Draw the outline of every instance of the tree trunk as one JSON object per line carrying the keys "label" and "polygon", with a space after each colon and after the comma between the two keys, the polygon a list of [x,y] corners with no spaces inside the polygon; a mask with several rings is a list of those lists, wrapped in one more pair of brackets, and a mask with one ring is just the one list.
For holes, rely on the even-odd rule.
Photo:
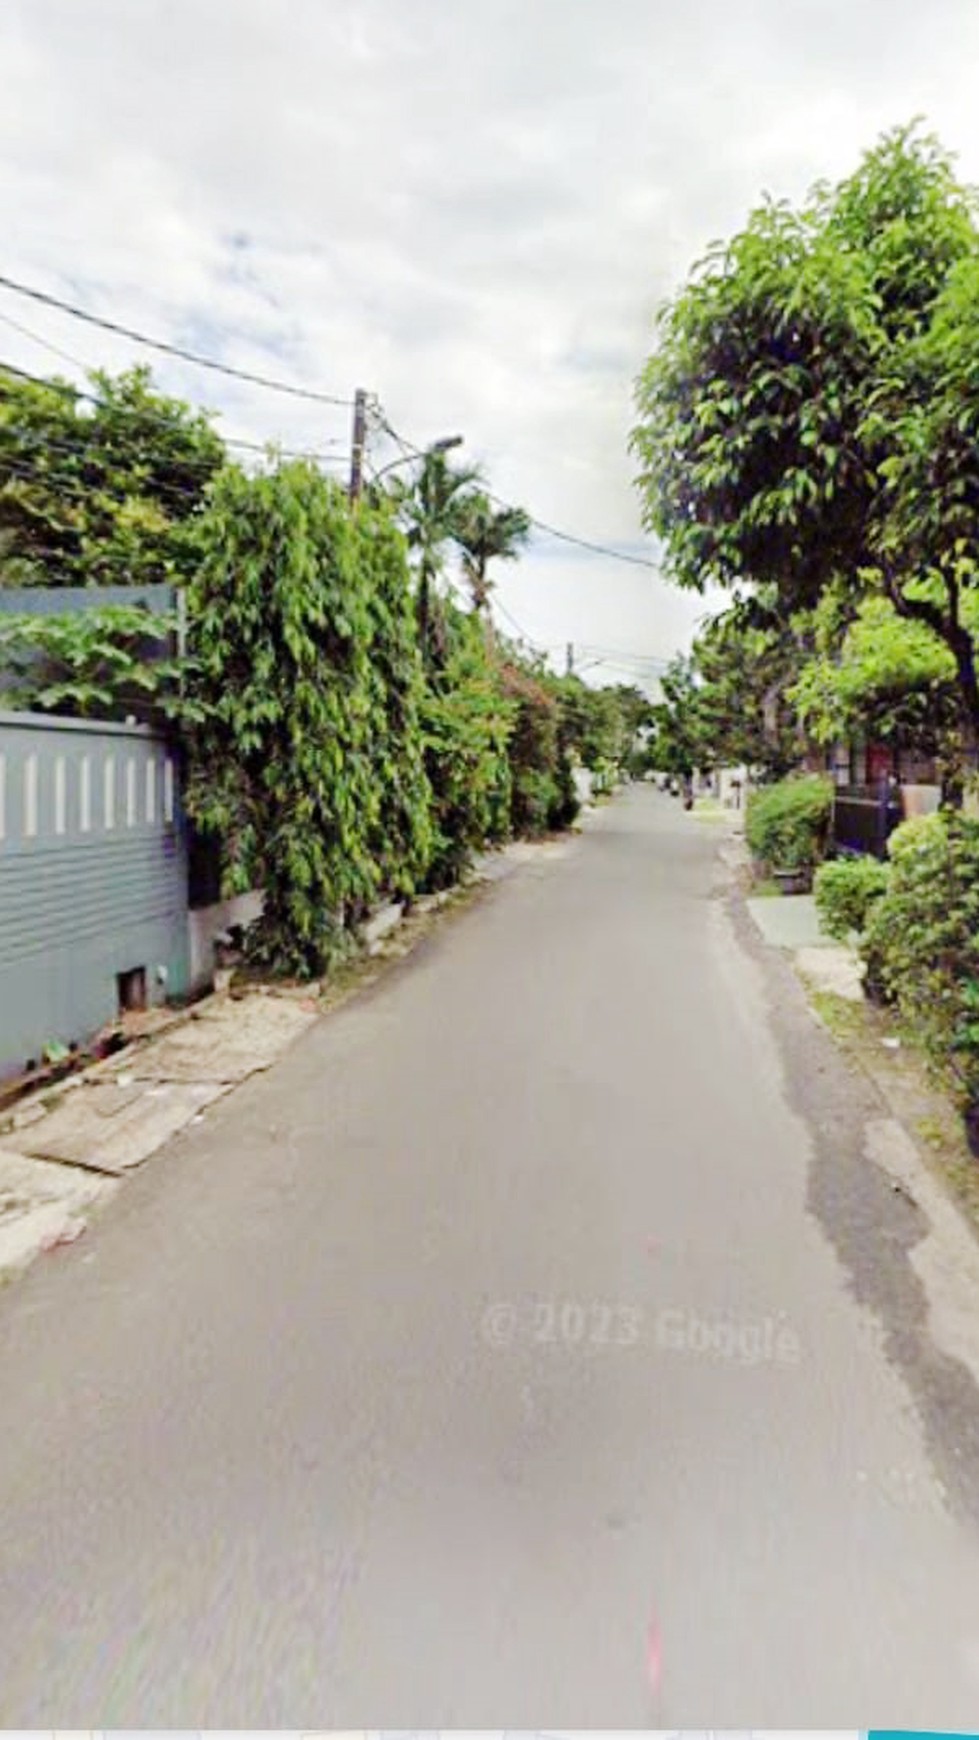
{"label": "tree trunk", "polygon": [[427,564],[423,559],[420,570],[418,600],[418,624],[420,648],[423,664],[427,665],[429,640],[430,594],[430,577]]}
{"label": "tree trunk", "polygon": [[948,642],[956,662],[959,684],[970,729],[970,737],[974,743],[979,734],[979,682],[976,671],[974,643],[970,632],[958,622],[949,629]]}
{"label": "tree trunk", "polygon": [[949,758],[943,781],[942,801],[960,808],[968,773],[975,770],[975,753],[979,737],[979,681],[976,670],[975,648],[972,636],[959,617],[957,592],[953,591],[949,601],[949,614],[927,600],[905,598],[895,576],[889,573],[886,577],[888,593],[899,615],[924,623],[945,643],[955,660],[961,719],[962,723],[959,741]]}

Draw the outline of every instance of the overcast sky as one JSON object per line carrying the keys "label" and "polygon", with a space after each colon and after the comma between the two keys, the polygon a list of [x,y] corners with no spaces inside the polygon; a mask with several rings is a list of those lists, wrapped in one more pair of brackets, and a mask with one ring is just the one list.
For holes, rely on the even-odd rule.
{"label": "overcast sky", "polygon": [[[497,492],[559,528],[655,562],[656,551],[642,534],[627,445],[633,379],[649,346],[653,313],[711,241],[736,229],[764,190],[797,199],[816,178],[845,175],[882,130],[922,113],[959,157],[964,178],[979,181],[979,3],[975,0],[586,0],[0,0],[0,229],[4,272],[128,324],[233,364],[348,397],[358,385],[378,395],[392,424],[418,444],[458,431]],[[620,676],[611,659],[674,653],[706,606],[648,571],[540,539],[518,567],[498,569],[498,603],[539,644],[605,650],[594,675]],[[220,410],[225,434],[345,449],[348,412],[299,403],[162,360],[153,363],[160,385]],[[0,357],[39,372],[77,370],[4,322],[13,320],[83,363],[118,367],[144,356],[132,346],[0,291]]]}

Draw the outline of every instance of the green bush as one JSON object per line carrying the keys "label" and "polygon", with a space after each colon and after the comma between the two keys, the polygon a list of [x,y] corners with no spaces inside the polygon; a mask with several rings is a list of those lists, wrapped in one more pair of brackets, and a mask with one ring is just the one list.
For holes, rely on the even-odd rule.
{"label": "green bush", "polygon": [[514,834],[534,836],[566,826],[575,818],[578,807],[569,753],[562,739],[560,709],[556,694],[552,692],[542,674],[532,673],[509,661],[500,668],[503,693],[513,709],[514,727],[507,746],[512,780],[511,823]]}
{"label": "green bush", "polygon": [[591,769],[591,788],[593,796],[602,796],[611,794],[615,787],[617,775],[617,769],[613,763],[604,759],[599,759]]}
{"label": "green bush", "polygon": [[354,925],[373,901],[386,892],[411,893],[424,875],[432,853],[431,794],[423,762],[421,661],[413,628],[411,584],[404,545],[384,509],[365,507],[353,517],[344,492],[306,461],[292,461],[255,478],[229,467],[218,477],[200,526],[201,561],[187,597],[191,647],[196,659],[192,697],[201,715],[190,735],[190,773],[186,789],[187,812],[202,832],[221,837],[229,892],[260,886],[265,895],[263,916],[249,931],[249,950],[258,962],[301,977],[315,977],[349,949]]}
{"label": "green bush", "polygon": [[819,862],[825,851],[832,805],[832,784],[822,776],[795,776],[758,790],[749,797],[746,815],[746,837],[753,856],[774,870],[803,871]]}
{"label": "green bush", "polygon": [[870,857],[858,857],[825,863],[818,868],[814,883],[815,902],[823,928],[832,937],[843,943],[853,933],[861,934],[865,930],[871,906],[887,889],[889,878],[888,866]]}
{"label": "green bush", "polygon": [[918,1042],[935,1060],[951,1066],[970,1108],[979,1103],[979,819],[944,810],[935,815],[913,819],[898,827],[889,843],[891,867],[887,891],[873,903],[861,947],[871,973],[878,975],[886,993],[894,1000]]}
{"label": "green bush", "polygon": [[471,619],[460,618],[451,624],[454,642],[441,671],[434,675],[422,703],[426,771],[431,789],[435,842],[426,884],[432,888],[444,888],[456,882],[472,861],[473,854],[487,845],[509,837],[512,794],[512,774],[507,750],[514,723],[514,708],[500,693],[497,668],[487,652],[481,630]]}

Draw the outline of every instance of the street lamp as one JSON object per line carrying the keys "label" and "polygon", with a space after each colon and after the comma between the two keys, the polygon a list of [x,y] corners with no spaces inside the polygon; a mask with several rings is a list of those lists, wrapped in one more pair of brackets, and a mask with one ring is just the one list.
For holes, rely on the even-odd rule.
{"label": "street lamp", "polygon": [[446,452],[463,444],[464,438],[461,434],[436,439],[422,451],[398,458],[381,469],[371,480],[372,487],[377,485],[380,479],[395,468],[422,460],[433,454]]}

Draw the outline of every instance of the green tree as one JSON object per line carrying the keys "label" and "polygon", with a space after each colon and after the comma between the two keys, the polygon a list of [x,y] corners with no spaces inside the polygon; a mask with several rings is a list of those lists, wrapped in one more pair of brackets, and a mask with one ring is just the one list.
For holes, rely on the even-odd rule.
{"label": "green tree", "polygon": [[677,656],[669,665],[661,680],[662,700],[653,706],[653,742],[649,753],[657,769],[681,779],[689,779],[698,767],[705,768],[711,765],[711,758],[704,732],[700,704],[699,682],[692,657]]}
{"label": "green tree", "polygon": [[698,681],[695,698],[698,736],[710,765],[746,765],[767,778],[780,779],[799,763],[802,748],[798,720],[787,702],[787,691],[807,650],[800,617],[787,621],[778,614],[777,599],[763,593],[740,598],[730,608],[710,620],[694,640],[692,658]]}
{"label": "green tree", "polygon": [[864,425],[882,455],[878,466],[883,498],[871,550],[875,575],[897,613],[916,622],[942,642],[952,656],[970,743],[979,735],[979,683],[976,670],[976,630],[979,623],[979,391],[976,364],[979,348],[979,260],[974,252],[953,265],[934,304],[929,324],[895,356]]}
{"label": "green tree", "polygon": [[429,450],[422,457],[416,476],[408,483],[400,482],[392,492],[401,521],[405,528],[409,548],[416,558],[418,574],[418,622],[423,654],[427,656],[434,585],[443,569],[447,547],[456,538],[465,499],[481,481],[478,469],[471,467],[453,467],[440,450]]}
{"label": "green tree", "polygon": [[210,481],[225,462],[225,448],[206,416],[153,390],[148,369],[138,367],[115,378],[101,372],[93,373],[87,394],[57,380],[40,383],[0,370],[0,585],[69,585],[186,582],[197,562],[196,529]]}
{"label": "green tree", "polygon": [[575,674],[556,680],[562,709],[564,735],[567,746],[576,753],[583,765],[593,771],[607,768],[617,774],[629,771],[640,733],[653,725],[654,710],[648,698],[634,686],[618,684],[592,688]]}
{"label": "green tree", "polygon": [[963,710],[974,731],[979,715],[971,634],[962,620],[962,598],[973,583],[979,407],[974,365],[979,283],[975,197],[956,180],[951,161],[936,141],[911,126],[885,136],[846,182],[818,188],[800,210],[768,202],[727,246],[716,246],[660,318],[658,345],[637,382],[638,423],[632,438],[646,525],[664,539],[668,572],[686,587],[771,585],[785,614],[815,607],[827,586],[843,583],[855,598],[884,592],[899,615],[923,623],[944,641],[954,657]]}
{"label": "green tree", "polygon": [[463,571],[470,588],[474,610],[486,612],[492,584],[487,575],[491,560],[515,560],[529,539],[532,524],[528,515],[522,508],[505,507],[497,509],[482,491],[474,490],[460,496],[453,535],[461,550]]}
{"label": "green tree", "polygon": [[873,596],[861,601],[852,619],[841,626],[839,595],[830,589],[812,616],[815,632],[815,650],[787,692],[807,733],[818,743],[827,744],[860,734],[928,756],[946,756],[957,735],[959,716],[955,660],[947,645],[926,624],[900,616],[886,597]]}

